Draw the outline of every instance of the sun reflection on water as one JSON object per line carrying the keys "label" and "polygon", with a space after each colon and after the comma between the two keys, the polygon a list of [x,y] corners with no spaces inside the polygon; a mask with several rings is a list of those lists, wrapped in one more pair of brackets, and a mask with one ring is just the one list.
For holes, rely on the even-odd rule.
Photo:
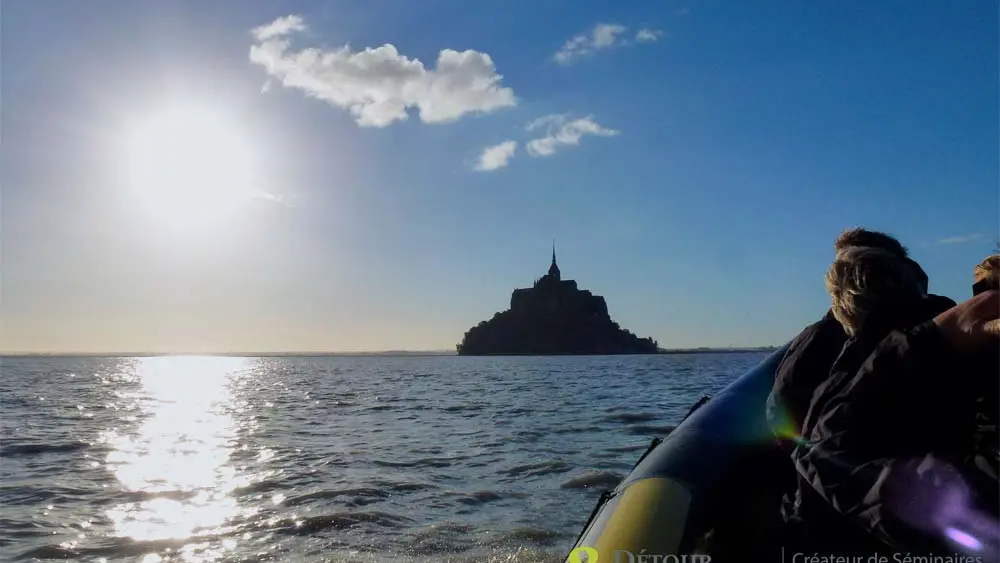
{"label": "sun reflection on water", "polygon": [[246,483],[229,459],[237,445],[238,429],[234,414],[239,408],[232,394],[233,388],[247,372],[248,359],[224,357],[154,357],[139,359],[129,377],[138,384],[128,398],[138,408],[140,424],[135,431],[110,430],[105,437],[112,449],[106,459],[108,470],[114,473],[121,486],[134,500],[116,506],[107,512],[117,535],[139,541],[185,539],[217,534],[238,512],[239,507],[231,492]]}

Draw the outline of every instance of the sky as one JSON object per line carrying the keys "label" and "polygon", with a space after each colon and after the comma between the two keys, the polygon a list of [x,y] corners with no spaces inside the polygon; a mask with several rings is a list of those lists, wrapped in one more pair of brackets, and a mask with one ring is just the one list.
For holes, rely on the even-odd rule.
{"label": "sky", "polygon": [[452,349],[468,328],[508,306],[511,292],[545,273],[554,240],[563,276],[606,298],[615,321],[665,347],[780,345],[823,314],[829,303],[821,282],[838,232],[857,225],[897,235],[930,275],[931,291],[961,300],[971,295],[972,267],[992,251],[998,237],[998,15],[996,2],[658,0],[647,2],[451,0],[292,1],[8,0],[2,5],[2,277],[0,350],[8,352],[228,352],[425,350]]}

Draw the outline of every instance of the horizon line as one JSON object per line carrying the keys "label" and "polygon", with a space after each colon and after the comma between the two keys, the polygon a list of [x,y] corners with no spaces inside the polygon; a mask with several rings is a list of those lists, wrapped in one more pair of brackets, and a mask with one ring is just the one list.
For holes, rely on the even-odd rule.
{"label": "horizon line", "polygon": [[[188,356],[249,357],[311,357],[334,356],[407,356],[414,355],[437,356],[458,356],[458,351],[447,349],[411,350],[339,351],[259,351],[255,352],[241,351],[223,351],[203,352],[181,351],[162,352],[144,351],[102,351],[94,352],[72,351],[0,351],[0,357],[143,357]],[[778,349],[779,345],[762,345],[758,346],[709,346],[674,348],[659,348],[659,353],[750,351]]]}

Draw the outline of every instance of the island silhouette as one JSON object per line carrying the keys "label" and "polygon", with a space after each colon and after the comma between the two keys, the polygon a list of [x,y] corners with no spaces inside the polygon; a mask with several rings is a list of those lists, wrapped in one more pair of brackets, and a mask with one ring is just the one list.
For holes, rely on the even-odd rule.
{"label": "island silhouette", "polygon": [[468,330],[456,348],[459,355],[591,355],[654,354],[659,352],[658,343],[650,338],[641,338],[620,326],[611,319],[604,297],[579,289],[575,280],[562,280],[553,244],[551,264],[547,273],[535,281],[533,287],[515,289],[511,296],[509,309],[498,313]]}

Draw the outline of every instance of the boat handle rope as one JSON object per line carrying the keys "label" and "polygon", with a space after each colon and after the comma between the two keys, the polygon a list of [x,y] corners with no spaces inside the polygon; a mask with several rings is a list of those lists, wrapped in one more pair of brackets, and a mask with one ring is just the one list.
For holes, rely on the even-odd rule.
{"label": "boat handle rope", "polygon": [[704,395],[695,402],[695,403],[689,410],[687,414],[682,418],[681,423],[688,418],[704,405],[711,400],[712,396],[710,395]]}

